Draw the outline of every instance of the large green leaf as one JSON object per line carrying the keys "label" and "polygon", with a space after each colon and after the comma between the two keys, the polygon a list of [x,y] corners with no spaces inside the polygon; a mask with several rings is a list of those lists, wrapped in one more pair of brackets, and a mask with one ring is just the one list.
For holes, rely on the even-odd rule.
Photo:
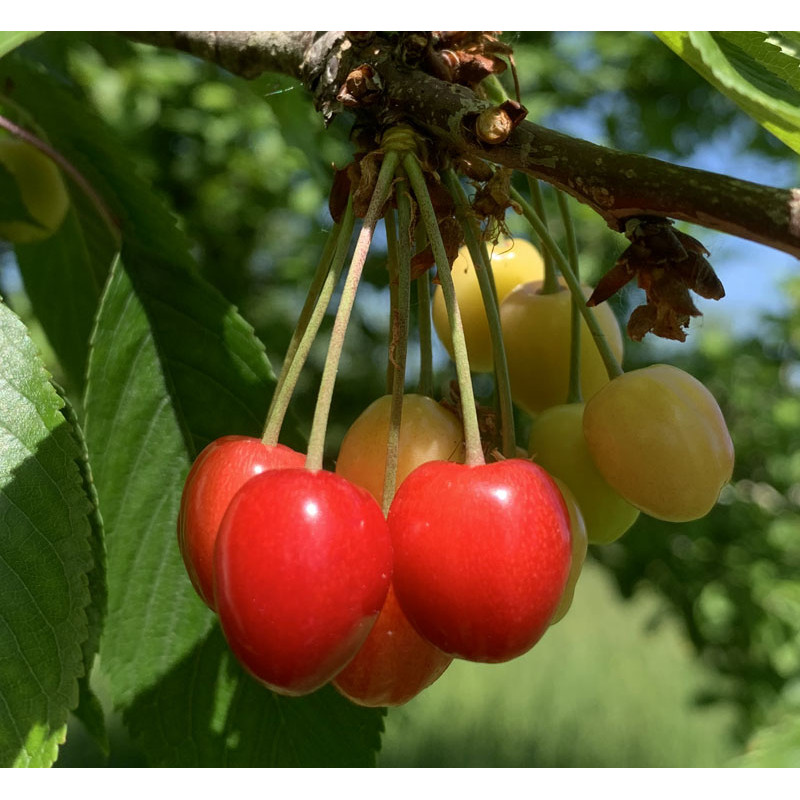
{"label": "large green leaf", "polygon": [[13,50],[28,41],[39,36],[41,32],[27,31],[0,31],[0,57]]}
{"label": "large green leaf", "polygon": [[0,303],[0,588],[0,766],[49,766],[56,758],[58,746],[65,734],[68,712],[78,704],[78,681],[85,672],[83,647],[89,637],[86,609],[90,602],[88,575],[94,565],[90,545],[92,509],[78,464],[81,456],[75,432],[62,413],[63,401],[55,390],[21,321]]}
{"label": "large green leaf", "polygon": [[85,404],[87,444],[107,533],[108,573],[108,622],[101,648],[104,669],[111,678],[114,702],[121,705],[130,702],[138,692],[153,685],[187,654],[211,626],[211,616],[188,582],[177,546],[175,527],[182,483],[191,460],[183,430],[177,399],[171,396],[153,328],[140,298],[135,294],[128,271],[119,261],[113,270],[101,304],[93,340]]}
{"label": "large green leaf", "polygon": [[356,767],[373,766],[383,727],[382,712],[361,708],[347,701],[330,686],[303,698],[281,697],[266,690],[246,674],[231,655],[219,628],[215,626],[208,637],[151,691],[141,694],[125,714],[131,730],[152,763],[159,766],[210,767],[281,766],[285,767],[346,766]]}
{"label": "large green leaf", "polygon": [[762,32],[731,32],[655,31],[657,36],[710,83],[727,96],[764,127],[796,152],[800,153],[800,60],[797,55],[796,40],[797,34]]}

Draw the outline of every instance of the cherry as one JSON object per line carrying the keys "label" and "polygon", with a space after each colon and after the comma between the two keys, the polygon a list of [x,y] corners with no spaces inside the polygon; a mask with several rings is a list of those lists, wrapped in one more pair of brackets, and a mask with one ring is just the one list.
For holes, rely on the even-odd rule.
{"label": "cherry", "polygon": [[703,384],[687,372],[666,364],[654,364],[616,377],[587,402],[583,416],[583,429],[588,450],[598,470],[608,484],[631,504],[650,516],[667,521],[680,522],[696,520],[704,516],[714,507],[725,484],[730,480],[734,465],[734,447],[721,410],[713,396]]}
{"label": "cherry", "polygon": [[0,219],[0,237],[15,243],[30,243],[48,238],[61,226],[69,207],[69,196],[59,168],[49,157],[32,145],[24,141],[3,137],[0,141],[0,169],[4,169],[12,175],[17,184],[21,198],[30,217],[26,219]]}
{"label": "cherry", "polygon": [[199,455],[192,466],[184,485],[178,520],[178,542],[187,571],[194,587],[205,603],[214,611],[212,566],[214,547],[221,520],[233,496],[251,478],[269,469],[303,467],[305,459],[303,455],[283,445],[266,446],[260,439],[238,435],[229,435],[213,441]]}
{"label": "cherry", "polygon": [[420,636],[410,624],[398,603],[391,586],[377,621],[356,656],[332,682],[338,691],[356,704],[369,707],[398,706],[406,703],[437,680],[451,663],[452,657],[446,655]]}
{"label": "cherry", "polygon": [[385,601],[392,574],[392,550],[386,522],[378,504],[366,491],[335,474],[324,470],[283,469],[266,471],[247,482],[233,498],[221,524],[214,554],[215,599],[222,629],[234,654],[248,671],[273,691],[288,695],[308,694],[328,682],[353,658],[367,636]]}
{"label": "cherry", "polygon": [[446,654],[480,662],[501,662],[515,658],[530,649],[543,636],[565,590],[571,562],[571,539],[567,507],[554,481],[541,467],[520,458],[473,466],[438,461],[424,464],[411,473],[399,488],[387,517],[395,554],[394,589],[402,609],[418,632]]}

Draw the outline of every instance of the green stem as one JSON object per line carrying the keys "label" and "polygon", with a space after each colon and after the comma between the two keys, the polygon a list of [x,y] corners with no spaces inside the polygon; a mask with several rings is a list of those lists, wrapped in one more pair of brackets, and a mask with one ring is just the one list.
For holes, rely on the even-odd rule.
{"label": "green stem", "polygon": [[279,395],[300,343],[309,323],[326,278],[331,271],[334,253],[335,253],[341,227],[341,223],[335,223],[330,231],[309,288],[302,308],[297,320],[291,339],[286,351],[273,395],[273,399],[267,415],[267,421],[271,417],[276,395]]}
{"label": "green stem", "polygon": [[465,441],[465,464],[473,466],[485,463],[482,449],[465,339],[449,264],[434,210],[421,168],[416,158],[411,152],[404,156],[403,163],[408,175],[433,252],[447,312],[453,347],[457,378],[460,394]]}
{"label": "green stem", "polygon": [[[581,323],[578,299],[573,294],[571,298],[570,339],[570,370],[567,403],[582,403],[581,378],[581,353],[580,349],[581,339]],[[576,235],[566,196],[563,192],[557,190],[557,198],[559,209],[563,223],[567,242],[567,253],[572,273],[578,282],[580,282],[579,262]]]}
{"label": "green stem", "polygon": [[[544,279],[540,294],[550,294],[563,290],[558,281],[558,276],[553,256],[545,246],[543,240],[539,236],[544,262]],[[532,205],[545,227],[549,231],[540,182],[526,175],[531,198]]]}
{"label": "green stem", "polygon": [[398,266],[397,235],[394,211],[388,210],[384,217],[387,245],[389,281],[390,315],[390,341],[387,361],[386,380],[386,393],[391,395],[394,379],[394,370],[392,360],[392,345],[395,335],[394,326],[397,315],[398,293]]}
{"label": "green stem", "polygon": [[509,98],[502,84],[496,75],[492,74],[483,80],[480,85],[485,91],[487,99],[496,105],[501,105]]}
{"label": "green stem", "polygon": [[395,493],[399,452],[399,442],[402,418],[409,324],[410,303],[411,235],[411,207],[407,182],[404,180],[396,182],[395,195],[397,203],[399,235],[397,239],[397,301],[392,322],[392,338],[390,362],[393,366],[392,395],[382,502],[383,513],[387,514]]}
{"label": "green stem", "polygon": [[622,375],[623,371],[597,321],[596,317],[591,308],[587,307],[581,287],[577,278],[573,273],[569,263],[552,237],[541,219],[529,203],[517,190],[512,187],[511,192],[512,197],[521,207],[524,215],[542,241],[543,245],[552,255],[574,298],[579,298],[578,307],[592,335],[605,366],[610,379]]}
{"label": "green stem", "polygon": [[455,201],[456,213],[465,235],[465,240],[474,265],[489,326],[502,437],[502,452],[508,459],[516,455],[516,439],[514,425],[513,406],[507,360],[503,340],[496,290],[493,284],[491,262],[484,243],[481,239],[464,190],[453,169],[447,169],[444,174],[445,180]]}
{"label": "green stem", "polygon": [[[342,271],[347,255],[354,225],[354,216],[351,196],[336,236],[329,239],[328,245],[333,240],[335,249],[324,277],[324,281],[316,297],[307,321],[304,325],[293,352],[288,352],[269,409],[262,440],[267,445],[277,444],[289,404],[301,372],[320,327],[331,298]],[[324,263],[325,253],[320,263]]]}
{"label": "green stem", "polygon": [[309,439],[306,467],[311,470],[322,470],[326,430],[335,382],[347,328],[355,299],[356,292],[371,243],[375,227],[381,215],[384,203],[389,193],[399,158],[397,151],[391,150],[385,154],[373,193],[355,248],[343,289],[334,323],[322,376]]}

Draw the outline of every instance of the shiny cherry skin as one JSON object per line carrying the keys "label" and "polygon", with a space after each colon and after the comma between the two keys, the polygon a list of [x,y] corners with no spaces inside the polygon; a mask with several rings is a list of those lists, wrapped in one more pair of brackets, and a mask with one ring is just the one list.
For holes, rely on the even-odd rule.
{"label": "shiny cherry skin", "polygon": [[215,601],[222,628],[232,652],[250,673],[276,693],[292,696],[309,694],[327,683],[352,659],[369,633],[385,601],[392,575],[392,550],[386,521],[376,501],[364,490],[335,474],[324,470],[284,469],[266,471],[247,482],[233,498],[220,527],[214,558]]}
{"label": "shiny cherry skin", "polygon": [[283,445],[266,446],[260,439],[238,435],[228,435],[211,442],[197,457],[187,477],[182,495],[178,523],[178,542],[187,571],[194,587],[203,601],[214,611],[212,566],[214,548],[221,520],[233,496],[247,481],[266,470],[292,467],[299,468],[306,462],[303,455]]}
{"label": "shiny cherry skin", "polygon": [[428,462],[412,472],[399,488],[387,516],[395,554],[394,588],[403,611],[421,635],[447,654],[473,661],[504,662],[527,652],[544,634],[563,595],[571,565],[571,541],[568,512],[559,488],[542,468],[524,459],[511,459],[477,466],[461,465],[448,462]]}
{"label": "shiny cherry skin", "polygon": [[394,591],[391,587],[379,617],[363,645],[355,657],[334,680],[333,684],[340,693],[356,704],[367,707],[399,706],[405,704],[437,680],[452,662],[452,657],[445,654],[421,637],[411,625],[397,602]]}

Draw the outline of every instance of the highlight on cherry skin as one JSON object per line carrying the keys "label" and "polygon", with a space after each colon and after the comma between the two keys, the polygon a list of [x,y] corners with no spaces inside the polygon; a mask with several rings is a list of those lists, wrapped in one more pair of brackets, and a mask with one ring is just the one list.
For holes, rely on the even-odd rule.
{"label": "highlight on cherry skin", "polygon": [[472,661],[503,662],[526,653],[544,634],[563,596],[571,565],[571,539],[567,507],[556,483],[542,468],[524,459],[510,459],[476,466],[461,465],[448,462],[429,462],[415,469],[399,488],[387,516],[394,549],[394,586],[398,601],[416,630],[445,653]]}
{"label": "highlight on cherry skin", "polygon": [[[333,682],[339,692],[355,703],[369,707],[396,706],[406,703],[438,679],[453,660],[417,633],[398,604],[391,587],[379,617],[361,649]],[[396,485],[400,485],[407,475],[423,463],[433,460],[464,461],[463,429],[457,417],[430,397],[407,393],[403,398],[403,410],[399,437]],[[341,444],[336,466],[337,473],[368,490],[378,502],[382,502],[392,397],[386,394],[369,405],[349,428]]]}
{"label": "highlight on cherry skin", "polygon": [[221,523],[214,554],[214,592],[221,626],[231,650],[244,667],[272,691],[289,696],[305,695],[322,687],[340,672],[361,647],[384,604],[392,576],[392,550],[386,521],[379,506],[369,493],[330,471],[288,468],[265,471],[245,483],[232,500]]}
{"label": "highlight on cherry skin", "polygon": [[259,438],[237,435],[228,435],[215,440],[204,448],[193,463],[184,485],[177,525],[179,547],[190,579],[199,596],[211,609],[215,610],[213,591],[213,553],[221,521],[234,495],[248,480],[269,469],[298,468],[304,466],[306,456],[281,444],[267,446]]}
{"label": "highlight on cherry skin", "polygon": [[[492,372],[493,360],[489,325],[474,264],[466,246],[462,246],[451,270],[458,306],[460,312],[471,371],[476,372]],[[529,242],[523,239],[501,239],[496,245],[488,244],[490,259],[498,303],[502,301],[512,289],[521,284],[542,279],[544,275],[544,263],[539,251]],[[438,337],[452,358],[453,350],[449,324],[442,289],[437,286],[434,294],[432,308],[432,320]]]}

